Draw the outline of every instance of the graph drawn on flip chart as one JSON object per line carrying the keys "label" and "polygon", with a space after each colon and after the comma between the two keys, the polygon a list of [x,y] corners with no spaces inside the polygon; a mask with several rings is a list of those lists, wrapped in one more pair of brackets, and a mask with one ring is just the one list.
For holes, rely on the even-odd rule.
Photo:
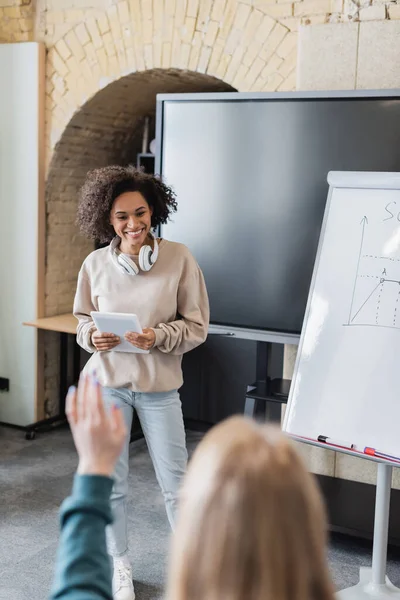
{"label": "graph drawn on flip chart", "polygon": [[[368,217],[364,215],[360,222],[361,229],[360,234],[360,246],[356,271],[354,279],[353,295],[351,300],[347,326],[364,326],[400,328],[400,258],[389,256],[382,256],[377,253],[368,253],[371,246],[376,246],[376,242],[368,244],[370,230]],[[390,216],[382,218],[382,224],[395,217],[390,210]],[[389,202],[389,206],[385,204],[384,213],[388,212],[393,204]],[[373,222],[371,229],[374,228],[372,235],[376,235],[375,229],[377,224]]]}

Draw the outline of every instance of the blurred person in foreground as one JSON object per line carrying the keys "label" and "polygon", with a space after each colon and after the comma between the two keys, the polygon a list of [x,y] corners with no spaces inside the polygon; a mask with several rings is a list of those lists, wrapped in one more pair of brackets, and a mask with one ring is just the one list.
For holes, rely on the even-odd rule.
{"label": "blurred person in foreground", "polygon": [[313,476],[308,473],[300,457],[289,439],[276,427],[265,425],[237,416],[229,419],[215,427],[205,436],[195,452],[185,479],[181,493],[178,522],[173,540],[166,600],[333,600],[333,592],[326,557],[326,539],[327,523],[322,499]]}
{"label": "blurred person in foreground", "polygon": [[[242,417],[232,417],[211,430],[198,446],[190,463],[182,490],[176,531],[173,537],[166,600],[334,600],[326,559],[326,519],[321,497],[313,477],[306,470],[291,442],[277,428],[257,424]],[[87,600],[112,600],[111,568],[107,551],[105,530],[112,520],[110,502],[112,483],[111,475],[124,441],[126,430],[120,411],[115,407],[109,412],[104,409],[101,388],[93,378],[87,376],[81,379],[78,391],[71,389],[67,401],[67,413],[79,457],[79,463],[71,497],[64,502],[61,511],[61,534],[52,599]]]}

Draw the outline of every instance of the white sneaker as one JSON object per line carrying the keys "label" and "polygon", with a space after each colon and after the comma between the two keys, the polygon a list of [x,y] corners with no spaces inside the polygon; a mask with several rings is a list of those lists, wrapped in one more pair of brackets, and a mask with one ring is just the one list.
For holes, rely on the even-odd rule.
{"label": "white sneaker", "polygon": [[135,600],[135,594],[132,579],[132,573],[131,566],[122,560],[114,559],[113,564],[114,568],[112,584],[113,600]]}

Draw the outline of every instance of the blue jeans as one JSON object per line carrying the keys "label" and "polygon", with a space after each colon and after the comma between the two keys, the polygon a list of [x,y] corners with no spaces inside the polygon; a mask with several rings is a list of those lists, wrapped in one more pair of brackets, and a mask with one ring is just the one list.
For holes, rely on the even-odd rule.
{"label": "blue jeans", "polygon": [[172,529],[174,525],[179,489],[187,466],[187,455],[184,425],[180,398],[177,390],[155,393],[145,393],[133,392],[124,388],[117,389],[103,388],[103,396],[106,405],[116,404],[122,412],[126,425],[128,433],[122,452],[117,462],[113,476],[114,484],[111,496],[111,504],[114,520],[113,524],[107,528],[107,544],[109,554],[114,557],[121,557],[128,552],[127,519],[126,501],[128,492],[129,454],[129,445],[133,416],[135,410],[139,418],[156,474],[164,499],[168,518]]}

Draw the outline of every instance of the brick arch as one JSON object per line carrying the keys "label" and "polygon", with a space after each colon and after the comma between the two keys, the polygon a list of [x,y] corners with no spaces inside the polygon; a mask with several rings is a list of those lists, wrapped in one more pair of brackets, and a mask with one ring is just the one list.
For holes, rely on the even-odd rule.
{"label": "brick arch", "polygon": [[67,27],[49,49],[47,67],[47,153],[49,159],[56,144],[74,113],[102,88],[112,82],[132,73],[161,68],[187,70],[215,77],[241,91],[270,91],[295,89],[295,77],[297,34],[297,19],[293,17],[292,4],[257,3],[257,7],[234,0],[227,2],[213,0],[164,2],[141,0],[120,0],[105,10]]}
{"label": "brick arch", "polygon": [[[75,113],[55,147],[49,169],[46,186],[46,240],[45,315],[50,316],[71,312],[78,271],[84,259],[93,249],[93,243],[80,236],[75,223],[77,204],[77,193],[84,180],[88,170],[109,164],[127,164],[136,162],[136,153],[141,151],[144,117],[149,116],[153,131],[157,93],[188,92],[212,92],[235,91],[233,87],[209,75],[171,69],[154,69],[148,71],[132,73],[115,81],[99,91]],[[46,412],[51,411],[57,394],[57,337],[46,333],[46,354],[45,358],[46,372],[45,384]]]}

